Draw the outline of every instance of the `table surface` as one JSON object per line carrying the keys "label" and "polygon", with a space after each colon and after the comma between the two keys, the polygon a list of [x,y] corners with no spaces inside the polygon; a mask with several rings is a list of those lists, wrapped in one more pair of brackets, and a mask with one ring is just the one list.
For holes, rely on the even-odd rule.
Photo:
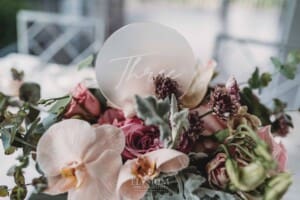
{"label": "table surface", "polygon": [[[46,98],[49,97],[54,97],[64,95],[70,91],[75,85],[84,80],[95,80],[95,74],[93,69],[89,68],[78,71],[76,66],[62,66],[55,64],[44,64],[35,57],[26,55],[16,54],[12,54],[0,59],[0,90],[9,93],[11,90],[9,84],[11,80],[10,73],[10,68],[13,67],[24,70],[25,74],[25,81],[33,81],[41,84],[42,90],[42,97]],[[298,200],[300,192],[300,137],[300,115],[298,111],[290,113],[293,118],[295,126],[291,133],[285,138],[279,138],[285,145],[289,154],[288,165],[289,170],[293,175],[293,184],[284,198],[286,200]],[[4,156],[2,145],[0,145],[0,185],[6,184],[11,187],[14,182],[12,178],[5,175],[7,171],[15,162],[16,155],[8,156]],[[37,175],[32,165],[26,170],[25,175],[29,180]],[[0,198],[1,200],[6,198]]]}

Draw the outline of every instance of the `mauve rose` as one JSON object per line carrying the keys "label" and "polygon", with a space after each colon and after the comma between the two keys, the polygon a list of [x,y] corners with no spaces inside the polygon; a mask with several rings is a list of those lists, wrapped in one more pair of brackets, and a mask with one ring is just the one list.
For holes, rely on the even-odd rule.
{"label": "mauve rose", "polygon": [[210,161],[207,165],[206,167],[208,175],[208,180],[209,184],[213,187],[216,187],[222,189],[226,189],[230,181],[227,173],[226,170],[225,164],[227,157],[225,153],[218,153],[215,157],[215,158]]}
{"label": "mauve rose", "polygon": [[124,134],[125,134],[126,142],[125,148],[122,154],[123,159],[125,160],[137,158],[139,156],[152,151],[162,148],[163,146],[159,139],[160,135],[159,134],[159,130],[154,126],[146,126],[143,121],[137,118],[133,118],[131,119],[126,119],[123,125],[119,127],[122,129]]}
{"label": "mauve rose", "polygon": [[263,127],[257,131],[258,136],[267,143],[270,148],[270,150],[275,161],[276,159],[277,163],[277,171],[282,172],[284,172],[286,168],[287,158],[287,152],[284,146],[281,142],[277,143],[271,133],[271,128],[270,126],[267,126]]}
{"label": "mauve rose", "polygon": [[100,115],[100,104],[98,100],[96,98],[84,85],[80,83],[76,87],[72,92],[72,99],[69,105],[65,114],[64,113],[64,117],[69,118],[70,118],[76,115],[80,115],[82,117],[86,119],[89,119],[94,118]]}
{"label": "mauve rose", "polygon": [[109,110],[108,108],[100,118],[99,117],[98,124],[102,125],[105,124],[111,124],[119,127],[120,126],[124,123],[125,119],[123,112],[121,110],[110,108]]}

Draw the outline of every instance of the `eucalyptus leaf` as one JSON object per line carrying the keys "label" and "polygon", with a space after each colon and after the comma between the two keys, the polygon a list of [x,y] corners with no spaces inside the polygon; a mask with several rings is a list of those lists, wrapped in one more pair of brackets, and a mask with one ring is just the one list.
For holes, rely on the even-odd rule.
{"label": "eucalyptus leaf", "polygon": [[180,111],[178,111],[178,103],[174,94],[172,94],[171,98],[170,121],[172,132],[172,142],[171,146],[172,148],[176,148],[180,141],[181,133],[182,135],[184,131],[188,129],[190,125],[189,122],[188,117],[189,113],[188,109],[184,109]]}
{"label": "eucalyptus leaf", "polygon": [[71,102],[72,96],[69,95],[56,101],[54,105],[49,109],[49,112],[54,114],[56,115],[60,115],[64,112],[66,108],[69,104]]}
{"label": "eucalyptus leaf", "polygon": [[167,98],[163,100],[159,100],[152,96],[151,96],[144,98],[140,98],[142,97],[136,95],[135,97],[136,101],[137,109],[137,116],[142,119],[144,120],[146,125],[154,125],[159,127],[160,135],[160,140],[164,142],[165,146],[169,146],[169,145],[171,141],[171,130],[169,126],[169,121],[168,119],[170,107],[169,99]]}

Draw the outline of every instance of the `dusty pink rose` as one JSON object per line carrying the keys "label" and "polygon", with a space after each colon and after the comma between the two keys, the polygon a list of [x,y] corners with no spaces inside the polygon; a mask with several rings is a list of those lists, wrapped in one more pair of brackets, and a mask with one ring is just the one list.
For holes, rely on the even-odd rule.
{"label": "dusty pink rose", "polygon": [[122,154],[122,156],[124,160],[137,158],[137,157],[146,153],[149,152],[162,148],[162,145],[159,138],[160,137],[159,130],[154,126],[146,126],[143,121],[137,118],[134,118],[130,119],[126,119],[122,125],[119,127],[122,129],[126,139],[126,143],[125,148]]}
{"label": "dusty pink rose", "polygon": [[270,150],[274,159],[276,160],[278,165],[277,168],[278,171],[281,172],[285,171],[286,167],[287,159],[287,152],[284,146],[281,142],[279,143],[276,142],[272,134],[271,133],[271,127],[269,126],[265,126],[258,130],[257,133],[261,139],[265,141],[268,145],[270,148]]}
{"label": "dusty pink rose", "polygon": [[112,125],[120,126],[125,120],[125,118],[123,112],[121,110],[110,108],[112,109],[107,109],[101,117],[99,118],[98,123],[98,124],[102,125],[103,124],[114,124]]}
{"label": "dusty pink rose", "polygon": [[207,170],[208,176],[208,180],[209,184],[213,187],[217,187],[225,190],[230,181],[226,171],[225,163],[227,158],[226,154],[222,153],[218,153],[213,160],[212,160],[208,163],[206,168]]}
{"label": "dusty pink rose", "polygon": [[100,115],[100,104],[98,100],[96,98],[84,85],[80,83],[76,87],[72,92],[72,99],[64,115],[66,118],[70,118],[74,116],[79,115],[83,118],[85,119],[89,119],[94,118]]}
{"label": "dusty pink rose", "polygon": [[[225,128],[226,128],[226,124],[217,117],[214,115],[210,114],[202,118],[201,120],[203,120],[204,132],[203,130],[202,135],[207,136],[209,136],[216,132]],[[200,116],[201,115],[206,113],[211,110],[210,109],[208,105],[200,105],[198,108],[194,109],[195,111],[199,112]]]}

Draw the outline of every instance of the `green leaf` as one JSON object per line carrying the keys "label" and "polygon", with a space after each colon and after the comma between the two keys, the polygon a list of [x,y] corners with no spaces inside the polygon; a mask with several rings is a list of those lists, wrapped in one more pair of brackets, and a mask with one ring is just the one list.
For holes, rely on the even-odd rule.
{"label": "green leaf", "polygon": [[12,191],[10,197],[11,200],[24,200],[27,194],[27,190],[26,186],[22,185],[23,186],[15,186]]}
{"label": "green leaf", "polygon": [[280,58],[272,57],[271,56],[271,61],[275,67],[276,69],[280,70],[282,66],[282,64],[280,60],[278,59]]}
{"label": "green leaf", "polygon": [[214,132],[214,136],[218,141],[219,142],[223,143],[228,136],[230,136],[230,132],[229,129],[224,129],[219,131],[215,133]]}
{"label": "green leaf", "polygon": [[259,69],[257,66],[251,77],[248,81],[249,86],[254,89],[260,88],[260,82],[259,73]]}
{"label": "green leaf", "polygon": [[271,112],[266,106],[261,103],[258,97],[254,94],[250,88],[245,87],[241,92],[240,94],[241,98],[241,103],[242,105],[246,105],[248,108],[248,112],[251,114],[256,115],[261,121],[263,126],[268,125],[271,123],[270,118]]}
{"label": "green leaf", "polygon": [[8,187],[3,185],[0,185],[0,197],[5,197],[9,195]]}
{"label": "green leaf", "polygon": [[284,76],[289,79],[294,79],[296,74],[297,68],[297,64],[293,63],[294,62],[284,64],[280,62],[281,61],[277,58],[271,57],[271,60],[276,69]]}
{"label": "green leaf", "polygon": [[13,137],[7,129],[0,129],[1,136],[3,147],[5,151],[11,148],[11,145],[14,139],[13,138]]}
{"label": "green leaf", "polygon": [[289,51],[287,58],[287,62],[290,63],[295,64],[299,64],[300,62],[300,50],[294,50],[290,52]]}
{"label": "green leaf", "polygon": [[146,97],[147,98],[142,98],[136,95],[135,97],[136,101],[137,109],[137,116],[142,119],[144,120],[146,125],[154,125],[159,127],[160,133],[160,138],[165,144],[165,145],[169,146],[172,139],[171,132],[171,128],[170,130],[168,118],[170,107],[169,99],[167,98],[163,100],[159,100],[152,96]]}
{"label": "green leaf", "polygon": [[28,83],[23,83],[21,87],[20,88],[20,93],[19,95],[20,99],[26,102],[33,103],[31,104],[36,104],[39,100],[41,96],[40,87],[37,83],[27,82]]}
{"label": "green leaf", "polygon": [[261,84],[261,86],[265,87],[269,86],[268,85],[272,80],[272,75],[269,73],[263,73],[261,76],[260,80]]}
{"label": "green leaf", "polygon": [[276,99],[273,99],[274,106],[274,110],[273,113],[279,113],[284,112],[284,110],[287,106],[287,105],[284,101],[283,103],[280,99],[274,98]]}
{"label": "green leaf", "polygon": [[188,129],[190,125],[189,122],[188,117],[189,113],[188,109],[184,109],[178,112],[178,104],[176,98],[174,94],[172,94],[171,98],[170,121],[172,132],[172,142],[171,146],[172,148],[176,148],[180,141],[181,134],[186,130]]}
{"label": "green leaf", "polygon": [[78,64],[78,68],[76,69],[81,70],[87,67],[92,66],[94,59],[94,55],[91,55],[89,56],[83,60]]}
{"label": "green leaf", "polygon": [[56,101],[56,102],[49,110],[49,112],[54,114],[56,115],[60,115],[64,113],[62,112],[64,112],[66,108],[69,104],[71,102],[72,96],[69,95],[64,98],[62,98]]}
{"label": "green leaf", "polygon": [[25,185],[25,178],[21,168],[17,167],[19,168],[16,168],[16,170],[14,174],[14,179],[16,184],[20,186],[23,185]]}
{"label": "green leaf", "polygon": [[249,87],[253,89],[260,89],[264,87],[267,87],[270,82],[272,81],[272,77],[270,73],[264,73],[260,75],[258,66],[256,68],[251,77],[248,81]]}

